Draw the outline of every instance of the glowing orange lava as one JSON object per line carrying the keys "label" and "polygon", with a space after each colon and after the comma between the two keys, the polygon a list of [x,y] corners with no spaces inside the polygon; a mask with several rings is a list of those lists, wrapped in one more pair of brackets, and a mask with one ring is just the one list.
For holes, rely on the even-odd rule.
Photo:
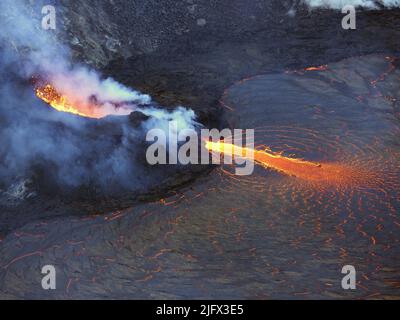
{"label": "glowing orange lava", "polygon": [[77,107],[69,102],[66,96],[59,94],[55,88],[50,84],[46,84],[41,86],[36,87],[35,92],[37,97],[47,103],[55,109],[61,112],[66,112],[70,113],[84,117],[95,118],[99,118],[101,117],[94,112],[94,108],[82,107],[81,106]]}
{"label": "glowing orange lava", "polygon": [[211,152],[216,152],[235,157],[239,157],[249,159],[267,168],[274,169],[287,175],[296,177],[305,180],[320,184],[328,184],[338,186],[344,186],[367,183],[369,178],[367,173],[359,169],[335,163],[317,163],[295,158],[286,157],[281,154],[274,153],[270,150],[259,150],[239,147],[229,143],[207,141],[205,147]]}
{"label": "glowing orange lava", "polygon": [[323,71],[327,70],[328,66],[329,65],[320,65],[322,66],[314,67],[315,66],[305,68],[304,70],[309,71]]}

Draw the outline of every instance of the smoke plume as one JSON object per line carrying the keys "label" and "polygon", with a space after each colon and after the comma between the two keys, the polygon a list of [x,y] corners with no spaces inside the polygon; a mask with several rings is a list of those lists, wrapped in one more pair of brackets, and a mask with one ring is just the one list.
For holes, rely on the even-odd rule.
{"label": "smoke plume", "polygon": [[391,8],[400,7],[400,0],[302,0],[311,8],[325,8],[341,10],[344,6],[348,5],[352,5],[355,7],[362,7],[368,9],[378,9],[382,7]]}
{"label": "smoke plume", "polygon": [[[41,3],[21,0],[1,0],[0,5],[0,66],[2,71],[0,77],[0,190],[9,194],[18,183],[33,180],[39,184],[43,183],[51,189],[73,190],[82,186],[92,186],[101,193],[142,190],[158,182],[160,178],[151,174],[152,170],[140,161],[144,154],[143,143],[145,131],[154,128],[167,128],[169,120],[177,120],[182,128],[196,128],[194,111],[179,106],[175,111],[169,112],[158,107],[149,96],[127,87],[110,78],[106,78],[86,66],[72,63],[69,49],[58,40],[55,31],[43,30],[41,26]],[[93,100],[96,101],[94,113],[99,120],[85,118],[53,110],[35,96],[33,88],[29,83],[33,78],[38,76],[43,80],[50,82],[60,94],[67,96],[71,103],[78,105],[82,108],[93,108]],[[127,115],[134,111],[140,112],[148,118],[140,125],[132,125],[131,117],[119,115]]]}

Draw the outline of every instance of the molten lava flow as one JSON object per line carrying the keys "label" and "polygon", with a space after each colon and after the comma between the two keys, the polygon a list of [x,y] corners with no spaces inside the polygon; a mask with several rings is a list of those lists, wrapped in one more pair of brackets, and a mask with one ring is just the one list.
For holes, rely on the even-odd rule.
{"label": "molten lava flow", "polygon": [[85,117],[94,118],[100,118],[100,116],[96,115],[94,111],[89,108],[79,108],[71,104],[68,100],[66,96],[59,94],[55,88],[50,84],[45,85],[36,87],[35,92],[38,98],[39,98],[47,103],[57,110],[62,112],[66,112]]}
{"label": "molten lava flow", "polygon": [[265,167],[273,169],[288,175],[296,177],[305,180],[318,183],[326,183],[336,185],[348,185],[366,183],[367,177],[358,170],[343,165],[332,163],[327,163],[321,164],[294,158],[285,157],[281,154],[276,154],[269,150],[255,150],[239,147],[229,143],[207,141],[205,147],[211,152],[216,152],[231,156],[239,157],[253,160],[257,163]]}
{"label": "molten lava flow", "polygon": [[305,68],[304,70],[309,71],[323,71],[327,70],[328,66],[329,65],[320,65],[322,66],[314,67],[315,66]]}

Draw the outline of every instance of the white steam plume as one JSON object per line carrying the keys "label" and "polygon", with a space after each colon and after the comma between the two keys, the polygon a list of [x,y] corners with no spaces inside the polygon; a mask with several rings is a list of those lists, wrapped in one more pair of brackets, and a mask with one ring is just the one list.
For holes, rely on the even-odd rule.
{"label": "white steam plume", "polygon": [[[168,169],[149,168],[137,161],[146,154],[142,144],[144,140],[145,130],[156,128],[165,128],[169,120],[177,120],[182,128],[196,128],[195,116],[192,110],[180,107],[171,112],[156,108],[149,96],[127,87],[110,78],[104,80],[96,71],[81,65],[75,65],[71,62],[69,49],[60,43],[53,31],[41,30],[41,1],[9,0],[0,0],[0,7],[0,106],[0,190],[12,186],[19,180],[42,177],[60,187],[75,188],[82,185],[96,185],[96,190],[118,192],[141,190],[160,182],[160,175],[168,175]],[[53,85],[59,93],[67,96],[80,104],[89,104],[94,97],[99,103],[99,114],[103,116],[111,114],[127,114],[134,110],[141,112],[150,117],[140,127],[133,126],[128,117],[107,117],[99,122],[95,122],[79,117],[75,117],[65,113],[51,112],[34,96],[33,89],[27,85],[21,86],[21,79],[25,80],[38,75],[43,77]]]}
{"label": "white steam plume", "polygon": [[352,5],[355,7],[362,7],[368,9],[379,9],[379,5],[389,8],[400,7],[400,0],[302,0],[311,8],[324,8],[341,10],[344,6],[348,5]]}

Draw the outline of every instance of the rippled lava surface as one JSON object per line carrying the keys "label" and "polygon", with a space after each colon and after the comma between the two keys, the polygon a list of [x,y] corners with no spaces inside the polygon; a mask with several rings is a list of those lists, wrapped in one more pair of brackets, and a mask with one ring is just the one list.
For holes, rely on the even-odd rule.
{"label": "rippled lava surface", "polygon": [[[400,196],[399,191],[400,177],[399,110],[396,103],[400,92],[400,74],[394,57],[372,56],[352,58],[318,68],[260,75],[242,80],[226,89],[220,102],[233,126],[243,128],[255,128],[256,146],[265,145],[284,154],[319,162],[335,162],[371,174],[368,183],[355,186],[323,186],[260,167],[251,176],[239,177],[232,174],[232,166],[220,167],[200,179],[189,188],[177,192],[175,196],[106,215],[76,217],[30,223],[2,239],[0,250],[0,297],[61,298],[294,298],[398,298],[400,294],[399,227]],[[56,265],[58,289],[50,293],[42,290],[40,268],[46,264]],[[355,265],[357,273],[357,290],[344,292],[341,287],[341,268],[347,264]]]}

